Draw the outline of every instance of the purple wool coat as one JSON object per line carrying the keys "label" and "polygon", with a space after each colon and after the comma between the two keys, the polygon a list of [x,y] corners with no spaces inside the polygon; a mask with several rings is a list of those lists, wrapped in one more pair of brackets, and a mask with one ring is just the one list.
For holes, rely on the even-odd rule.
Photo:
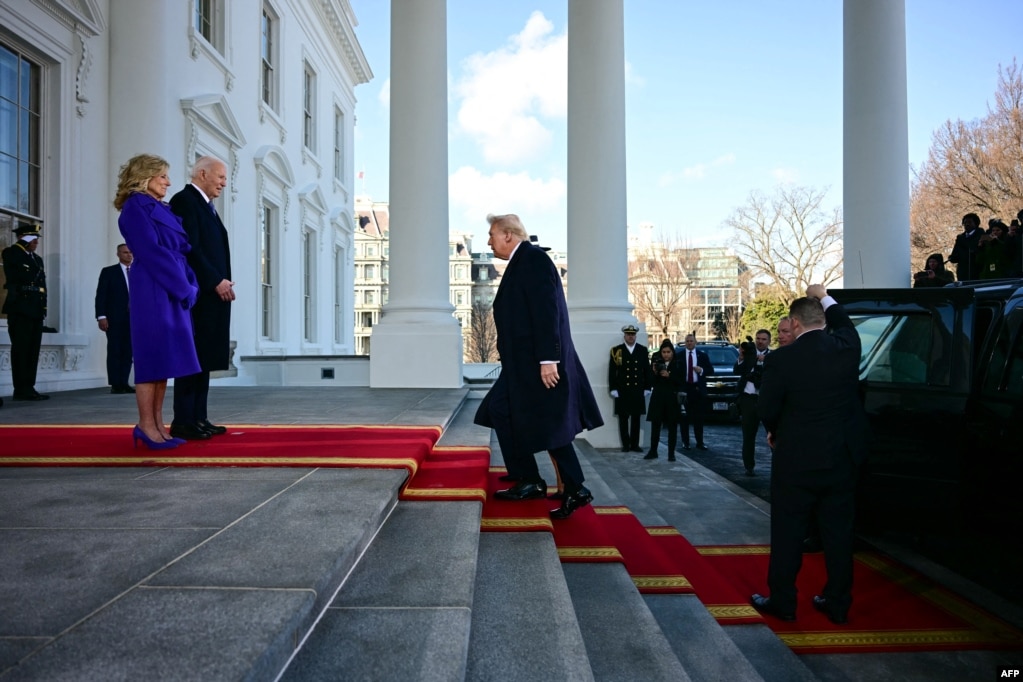
{"label": "purple wool coat", "polygon": [[129,271],[129,311],[136,384],[195,374],[201,371],[195,348],[190,310],[198,297],[197,279],[185,260],[190,247],[180,220],[167,205],[146,194],[134,193],[125,202],[118,221],[120,232],[135,257]]}

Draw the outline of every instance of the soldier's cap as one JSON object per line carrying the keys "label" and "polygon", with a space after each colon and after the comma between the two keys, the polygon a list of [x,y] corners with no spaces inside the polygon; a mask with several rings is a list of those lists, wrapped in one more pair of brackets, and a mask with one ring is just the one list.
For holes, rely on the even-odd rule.
{"label": "soldier's cap", "polygon": [[634,325],[630,324],[622,327],[622,332],[628,334],[635,334],[639,332],[638,328]]}
{"label": "soldier's cap", "polygon": [[41,236],[41,225],[19,221],[16,227],[13,228],[16,235],[20,237],[27,236]]}
{"label": "soldier's cap", "polygon": [[540,246],[537,235],[529,235],[529,239],[532,244],[540,248],[545,251],[549,251],[552,249],[549,247]]}

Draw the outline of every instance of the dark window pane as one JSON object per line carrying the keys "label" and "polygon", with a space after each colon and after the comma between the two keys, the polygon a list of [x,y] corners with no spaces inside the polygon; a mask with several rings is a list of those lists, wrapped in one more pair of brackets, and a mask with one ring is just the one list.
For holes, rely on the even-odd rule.
{"label": "dark window pane", "polygon": [[0,154],[0,206],[11,209],[17,209],[17,162],[15,158],[6,154]]}
{"label": "dark window pane", "polygon": [[30,175],[30,167],[28,163],[21,161],[18,165],[18,201],[17,210],[26,213],[35,213],[31,210],[33,206],[31,202],[30,187],[29,183]]}
{"label": "dark window pane", "polygon": [[15,104],[6,99],[0,99],[0,153],[12,155],[17,155],[17,145],[18,123],[17,108]]}
{"label": "dark window pane", "polygon": [[0,96],[15,102],[18,98],[17,76],[19,59],[17,55],[0,45]]}

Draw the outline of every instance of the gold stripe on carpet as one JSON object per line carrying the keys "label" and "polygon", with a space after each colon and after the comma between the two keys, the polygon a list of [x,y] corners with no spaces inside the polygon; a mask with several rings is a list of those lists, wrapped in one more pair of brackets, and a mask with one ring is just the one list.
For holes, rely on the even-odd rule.
{"label": "gold stripe on carpet", "polygon": [[483,518],[481,521],[481,530],[492,530],[496,529],[507,530],[525,529],[534,530],[539,526],[552,531],[554,526],[549,519],[537,518],[527,518]]}
{"label": "gold stripe on carpet", "polygon": [[708,556],[755,555],[770,555],[770,546],[750,545],[747,546],[701,546],[695,548],[701,555]]}
{"label": "gold stripe on carpet", "polygon": [[486,502],[486,491],[479,488],[432,488],[426,489],[406,488],[402,494],[403,496],[427,499],[438,498],[449,498],[456,497],[467,500],[477,500],[481,502]]}
{"label": "gold stripe on carpet", "polygon": [[652,536],[682,536],[681,532],[676,528],[672,527],[647,527],[648,534]]}
{"label": "gold stripe on carpet", "polygon": [[594,506],[593,509],[595,514],[602,515],[632,515],[631,510],[626,506]]}
{"label": "gold stripe on carpet", "polygon": [[900,646],[921,646],[986,644],[990,643],[990,637],[985,633],[967,629],[927,630],[877,631],[849,631],[786,633],[774,633],[789,647],[809,648],[838,647],[853,649],[857,647]]}
{"label": "gold stripe on carpet", "polygon": [[559,557],[563,559],[571,558],[578,559],[613,559],[624,560],[621,554],[617,548],[612,546],[608,547],[570,547],[558,548]]}
{"label": "gold stripe on carpet", "polygon": [[324,457],[256,457],[160,456],[147,455],[124,457],[3,457],[5,465],[15,464],[34,465],[78,464],[85,465],[106,464],[150,466],[156,465],[175,466],[277,466],[284,465],[318,467],[336,467],[340,462],[352,467],[362,466],[373,468],[406,468],[415,473],[418,467],[418,460],[410,458],[390,458]]}
{"label": "gold stripe on carpet", "polygon": [[731,604],[705,605],[706,610],[717,620],[738,619],[744,619],[752,617],[761,617],[761,614],[750,605],[746,604]]}
{"label": "gold stripe on carpet", "polygon": [[692,588],[691,584],[684,576],[679,575],[675,576],[633,576],[632,579],[638,589],[665,588]]}

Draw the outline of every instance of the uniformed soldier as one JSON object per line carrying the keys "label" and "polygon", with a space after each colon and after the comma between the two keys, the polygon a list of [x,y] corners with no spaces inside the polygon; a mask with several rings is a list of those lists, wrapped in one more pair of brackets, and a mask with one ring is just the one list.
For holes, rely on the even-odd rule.
{"label": "uniformed soldier", "polygon": [[3,250],[2,260],[6,281],[7,294],[2,310],[7,316],[11,348],[11,365],[15,400],[27,400],[32,401],[47,400],[49,396],[38,393],[35,386],[44,320],[47,308],[47,298],[45,274],[42,260],[35,252],[38,246],[41,226],[20,222],[13,230],[19,239],[15,244]]}
{"label": "uniformed soldier", "polygon": [[639,442],[640,436],[641,417],[646,411],[645,397],[649,395],[652,383],[652,372],[650,366],[648,349],[644,346],[636,343],[637,327],[631,324],[623,327],[624,342],[612,348],[610,354],[608,377],[608,386],[615,403],[615,412],[618,417],[619,428],[623,452],[643,452]]}

